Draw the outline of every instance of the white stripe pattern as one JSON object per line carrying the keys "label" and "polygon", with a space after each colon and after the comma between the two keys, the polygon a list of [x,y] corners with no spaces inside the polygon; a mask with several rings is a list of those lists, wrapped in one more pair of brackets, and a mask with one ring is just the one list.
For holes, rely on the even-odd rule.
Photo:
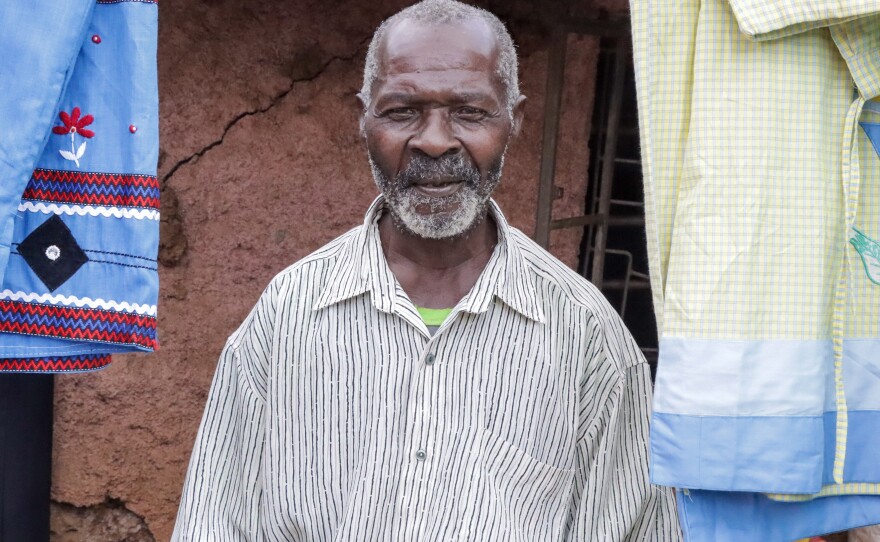
{"label": "white stripe pattern", "polygon": [[151,316],[156,317],[158,306],[124,302],[119,302],[111,300],[107,301],[101,298],[93,299],[86,297],[81,297],[46,294],[40,294],[6,289],[0,292],[0,299],[25,302],[68,306],[85,307]]}
{"label": "white stripe pattern", "polygon": [[382,211],[381,197],[368,212],[366,223],[277,275],[222,353],[193,451],[172,541],[188,541],[529,541],[679,541],[680,537],[673,493],[648,483],[647,444],[651,388],[649,367],[615,312],[592,286],[506,223],[494,203],[491,210],[499,229],[499,245],[477,283],[432,337],[386,264],[375,224]]}
{"label": "white stripe pattern", "polygon": [[145,209],[95,206],[86,206],[62,204],[48,204],[41,202],[36,202],[24,200],[18,206],[18,212],[39,212],[45,214],[84,215],[121,218],[143,220],[154,220],[158,221],[160,218],[160,211],[152,209]]}

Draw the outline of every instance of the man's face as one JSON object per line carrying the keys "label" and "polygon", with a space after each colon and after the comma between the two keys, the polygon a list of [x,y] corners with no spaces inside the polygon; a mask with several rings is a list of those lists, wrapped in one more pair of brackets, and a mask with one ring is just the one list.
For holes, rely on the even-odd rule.
{"label": "man's face", "polygon": [[[494,33],[482,20],[469,20],[451,24],[427,26],[404,20],[389,29],[379,53],[379,73],[372,89],[372,99],[365,112],[364,131],[374,179],[384,195],[396,223],[405,230],[420,237],[438,239],[454,237],[467,232],[484,216],[487,201],[500,179],[504,154],[512,132],[513,121],[506,105],[504,89],[496,74],[497,48]],[[515,116],[522,114],[518,103]]]}

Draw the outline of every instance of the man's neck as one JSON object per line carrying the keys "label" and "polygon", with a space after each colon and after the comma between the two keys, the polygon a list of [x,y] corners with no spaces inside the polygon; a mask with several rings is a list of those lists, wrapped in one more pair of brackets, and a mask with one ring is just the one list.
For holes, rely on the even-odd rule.
{"label": "man's neck", "polygon": [[460,236],[449,239],[428,239],[419,237],[403,230],[396,224],[387,212],[378,223],[383,250],[391,270],[411,300],[418,306],[428,308],[451,308],[471,290],[491,257],[493,249],[497,241],[497,226],[487,213],[472,230]]}

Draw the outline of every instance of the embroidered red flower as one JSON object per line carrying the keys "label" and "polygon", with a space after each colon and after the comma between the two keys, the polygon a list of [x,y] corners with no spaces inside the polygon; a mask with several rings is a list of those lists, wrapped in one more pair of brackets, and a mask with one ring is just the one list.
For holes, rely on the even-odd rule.
{"label": "embroidered red flower", "polygon": [[70,115],[63,111],[58,114],[64,126],[57,126],[53,127],[53,133],[60,135],[73,134],[78,134],[89,139],[96,134],[91,130],[86,129],[85,126],[91,125],[94,120],[93,115],[89,114],[81,118],[80,117],[81,112],[79,107],[74,107]]}
{"label": "embroidered red flower", "polygon": [[70,115],[63,111],[58,114],[64,126],[57,126],[53,127],[53,133],[60,135],[70,135],[70,151],[63,150],[59,150],[60,155],[66,160],[75,162],[76,166],[80,166],[79,159],[83,156],[86,149],[86,141],[82,142],[79,147],[75,147],[75,136],[78,134],[86,138],[91,138],[95,135],[94,131],[84,128],[94,122],[94,117],[90,114],[80,117],[81,112],[79,107],[74,107]]}

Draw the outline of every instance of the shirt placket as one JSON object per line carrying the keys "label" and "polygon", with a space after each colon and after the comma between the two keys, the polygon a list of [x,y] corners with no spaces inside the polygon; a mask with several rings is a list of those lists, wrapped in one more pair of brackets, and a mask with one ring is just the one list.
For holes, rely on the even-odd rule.
{"label": "shirt placket", "polygon": [[409,540],[421,540],[425,520],[424,516],[429,497],[430,477],[437,458],[441,451],[437,449],[437,438],[432,426],[438,405],[437,388],[437,366],[439,359],[437,352],[437,335],[424,342],[417,359],[407,400],[406,409],[407,413],[406,436],[402,452],[405,457],[398,495],[398,506],[401,522],[398,532],[405,534],[400,539]]}

